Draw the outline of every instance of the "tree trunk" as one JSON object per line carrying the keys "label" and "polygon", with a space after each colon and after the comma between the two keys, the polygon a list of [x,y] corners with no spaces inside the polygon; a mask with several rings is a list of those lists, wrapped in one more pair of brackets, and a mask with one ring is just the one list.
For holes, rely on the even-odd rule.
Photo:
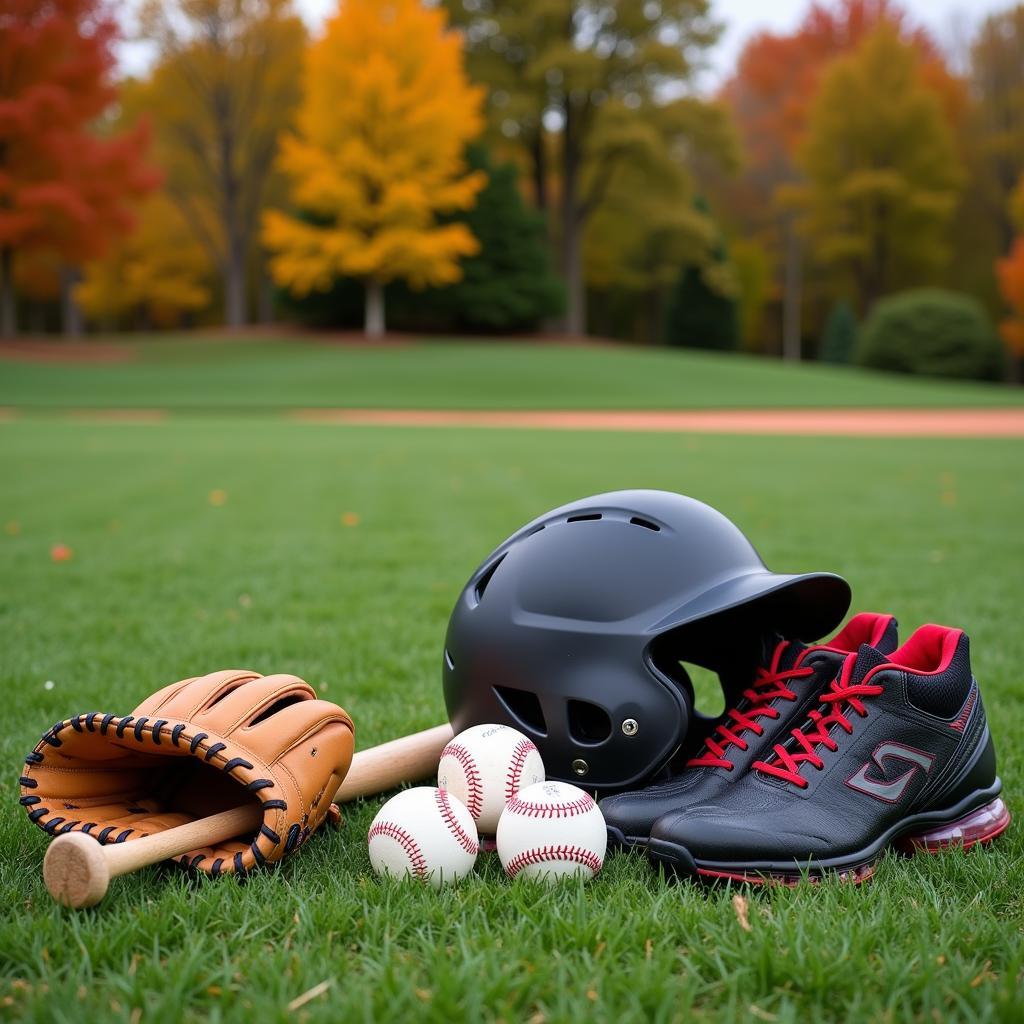
{"label": "tree trunk", "polygon": [[62,266],[60,272],[60,292],[62,327],[63,334],[67,337],[79,337],[82,333],[82,319],[81,310],[75,298],[74,290],[81,277],[79,268],[70,266]]}
{"label": "tree trunk", "polygon": [[226,325],[233,328],[243,326],[246,322],[245,260],[240,245],[229,243],[228,257],[225,269],[225,319]]}
{"label": "tree trunk", "polygon": [[384,288],[380,281],[373,279],[367,279],[366,286],[365,319],[364,326],[365,334],[371,338],[379,338],[383,336],[386,328],[385,317]]}
{"label": "tree trunk", "polygon": [[786,227],[786,239],[783,317],[783,356],[786,361],[800,362],[801,357],[801,314],[802,292],[802,255],[799,240],[791,221]]}
{"label": "tree trunk", "polygon": [[13,248],[3,247],[0,251],[0,336],[7,337],[13,337],[17,332],[15,295],[13,278],[14,258]]}
{"label": "tree trunk", "polygon": [[542,125],[539,125],[531,143],[533,163],[533,176],[535,195],[535,202],[538,209],[546,214],[548,209],[549,201],[547,182],[547,172],[545,146],[544,130]]}
{"label": "tree trunk", "polygon": [[567,333],[580,336],[586,332],[585,294],[582,270],[581,249],[583,224],[578,196],[579,180],[580,148],[574,111],[571,99],[567,93],[564,105],[562,208],[562,271],[566,286],[567,302],[565,325]]}

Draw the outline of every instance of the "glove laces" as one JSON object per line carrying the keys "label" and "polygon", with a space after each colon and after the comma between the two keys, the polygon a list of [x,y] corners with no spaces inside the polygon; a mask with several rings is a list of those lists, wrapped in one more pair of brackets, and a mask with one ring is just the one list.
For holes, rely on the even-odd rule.
{"label": "glove laces", "polygon": [[717,726],[706,741],[702,753],[687,762],[687,767],[719,767],[732,771],[735,765],[725,754],[730,746],[735,746],[741,751],[748,750],[748,743],[741,734],[750,731],[760,737],[765,730],[756,718],[778,719],[781,713],[772,703],[776,700],[795,701],[798,695],[787,685],[787,681],[813,675],[813,667],[798,667],[782,670],[778,667],[782,654],[789,645],[789,641],[781,641],[776,647],[769,666],[757,666],[754,684],[742,692],[742,697],[747,703],[743,706],[737,705],[727,711],[724,721]]}
{"label": "glove laces", "polygon": [[821,706],[808,714],[812,724],[791,731],[794,749],[788,751],[782,743],[774,745],[774,757],[770,760],[758,760],[753,763],[752,768],[781,779],[804,790],[809,783],[800,773],[801,764],[808,763],[817,771],[825,764],[815,750],[821,745],[830,751],[837,751],[839,744],[830,734],[832,727],[837,726],[847,734],[853,733],[853,725],[846,712],[854,713],[863,718],[869,714],[861,698],[875,696],[883,692],[883,686],[866,682],[852,683],[851,678],[857,655],[851,654],[845,659],[839,676],[820,697]]}

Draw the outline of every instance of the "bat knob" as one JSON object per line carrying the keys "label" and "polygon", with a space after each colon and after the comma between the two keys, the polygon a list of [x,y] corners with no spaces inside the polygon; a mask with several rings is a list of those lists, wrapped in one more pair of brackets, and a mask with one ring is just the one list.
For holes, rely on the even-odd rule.
{"label": "bat knob", "polygon": [[66,906],[77,908],[93,906],[101,900],[107,891],[110,879],[110,872],[103,848],[97,840],[81,832],[71,832],[56,837],[50,845],[44,859],[43,868],[44,882],[54,899]]}

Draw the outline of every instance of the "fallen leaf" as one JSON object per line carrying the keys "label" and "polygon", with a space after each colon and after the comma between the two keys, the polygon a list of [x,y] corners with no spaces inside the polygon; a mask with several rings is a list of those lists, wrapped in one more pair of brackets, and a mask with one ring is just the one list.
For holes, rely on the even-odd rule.
{"label": "fallen leaf", "polygon": [[740,927],[747,932],[752,931],[748,916],[749,902],[747,898],[738,893],[733,895],[732,900],[733,908]]}
{"label": "fallen leaf", "polygon": [[327,979],[314,986],[288,1003],[286,1009],[291,1012],[296,1010],[322,995],[328,990],[333,983],[333,979]]}
{"label": "fallen leaf", "polygon": [[51,560],[55,562],[64,562],[73,559],[73,550],[66,544],[59,543],[53,545],[50,552]]}
{"label": "fallen leaf", "polygon": [[9,535],[14,536],[19,534],[21,529],[19,521],[10,521],[5,524],[5,532]]}
{"label": "fallen leaf", "polygon": [[341,517],[341,522],[344,527],[354,527],[359,525],[360,521],[359,515],[353,512],[346,512]]}
{"label": "fallen leaf", "polygon": [[211,506],[218,507],[223,506],[227,500],[227,492],[222,489],[214,489],[209,494],[208,499]]}

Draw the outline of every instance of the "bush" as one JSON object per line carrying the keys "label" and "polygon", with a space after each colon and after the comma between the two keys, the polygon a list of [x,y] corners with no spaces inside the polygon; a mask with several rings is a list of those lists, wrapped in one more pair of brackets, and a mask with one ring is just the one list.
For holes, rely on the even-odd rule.
{"label": "bush", "polygon": [[983,308],[975,300],[960,294],[939,289],[919,289],[880,299],[858,333],[855,361],[864,366],[889,371],[955,378],[999,379],[1004,375],[1005,363],[1002,347]]}
{"label": "bush", "polygon": [[841,299],[833,305],[826,321],[819,356],[820,361],[833,364],[845,365],[851,361],[856,343],[857,331],[857,321],[850,303]]}
{"label": "bush", "polygon": [[684,268],[671,300],[666,323],[666,337],[668,345],[719,350],[732,350],[737,348],[739,340],[739,327],[736,302],[713,289],[706,283],[701,267],[689,266]]}

